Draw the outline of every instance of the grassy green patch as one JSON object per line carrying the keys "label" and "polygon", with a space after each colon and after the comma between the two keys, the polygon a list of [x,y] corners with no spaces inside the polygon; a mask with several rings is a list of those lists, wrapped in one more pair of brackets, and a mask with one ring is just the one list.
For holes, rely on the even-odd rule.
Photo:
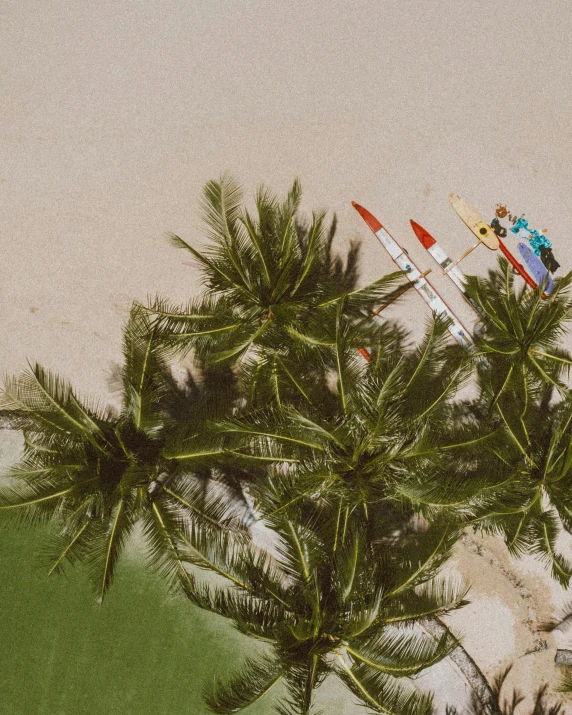
{"label": "grassy green patch", "polygon": [[[68,576],[47,578],[37,555],[41,551],[42,531],[18,533],[3,528],[0,532],[0,601],[2,612],[0,623],[0,663],[2,675],[2,711],[14,715],[168,715],[174,713],[202,714],[208,712],[201,702],[202,682],[239,664],[245,646],[253,646],[220,618],[200,611],[186,603],[183,598],[169,595],[161,582],[133,558],[124,560],[119,569],[116,582],[103,605],[98,606],[81,569],[68,571]],[[265,712],[262,704],[248,711],[253,714]]]}

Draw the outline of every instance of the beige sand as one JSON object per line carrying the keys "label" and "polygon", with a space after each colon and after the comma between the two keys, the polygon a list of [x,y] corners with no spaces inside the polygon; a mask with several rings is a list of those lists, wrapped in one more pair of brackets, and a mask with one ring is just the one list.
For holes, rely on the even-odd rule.
{"label": "beige sand", "polygon": [[[169,248],[162,236],[171,229],[196,244],[202,240],[196,205],[204,182],[228,169],[251,191],[261,182],[283,191],[297,174],[305,185],[305,207],[325,206],[338,212],[340,242],[359,235],[364,239],[363,282],[394,268],[349,204],[353,198],[372,210],[424,268],[433,267],[408,226],[410,216],[431,230],[454,256],[466,249],[473,239],[447,204],[447,193],[456,191],[489,218],[497,201],[527,215],[533,226],[547,226],[564,269],[572,267],[568,236],[570,216],[571,5],[563,0],[511,0],[502,4],[486,0],[415,2],[411,0],[287,2],[163,0],[161,4],[105,0],[95,4],[24,0],[4,3],[0,12],[2,39],[0,205],[0,315],[2,371],[13,372],[35,359],[69,377],[83,392],[108,397],[107,372],[120,357],[121,327],[132,300],[159,292],[181,301],[197,288],[197,277],[184,255]],[[539,617],[546,617],[565,597],[538,566],[509,561],[501,545],[488,539],[480,556],[472,537],[457,550],[457,567],[473,584],[474,605],[453,619],[466,633],[466,645],[489,673],[516,654],[515,678],[525,687],[552,676],[555,636],[545,637],[549,649],[523,655],[541,641],[533,630]],[[416,329],[428,315],[421,301],[412,296],[398,312]],[[471,315],[448,280],[433,271],[434,281],[466,321]],[[469,273],[486,269],[496,257],[482,247],[463,264]]]}

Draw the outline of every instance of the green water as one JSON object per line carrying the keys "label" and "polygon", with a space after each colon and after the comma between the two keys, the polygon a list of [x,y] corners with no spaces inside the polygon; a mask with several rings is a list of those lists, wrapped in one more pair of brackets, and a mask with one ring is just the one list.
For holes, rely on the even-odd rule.
{"label": "green water", "polygon": [[[0,712],[15,715],[105,715],[165,715],[173,713],[206,713],[200,695],[202,681],[216,673],[221,675],[239,662],[247,642],[221,619],[199,611],[180,598],[170,597],[162,583],[132,560],[127,560],[119,570],[117,580],[103,606],[98,606],[82,573],[77,569],[67,578],[57,577],[45,578],[33,556],[41,541],[41,533],[21,535],[2,530],[0,553],[0,602],[2,613],[0,624]],[[263,713],[265,709],[252,707],[248,713]]]}
{"label": "green water", "polygon": [[[46,577],[40,556],[45,531],[18,531],[0,526],[0,714],[15,715],[169,715],[173,713],[203,714],[208,712],[201,702],[201,688],[205,679],[228,672],[239,664],[243,654],[252,648],[251,642],[232,629],[225,620],[193,608],[183,597],[170,595],[163,583],[142,565],[141,554],[133,553],[120,564],[115,582],[103,605],[98,607],[82,568],[69,569],[66,576]],[[21,438],[13,433],[0,432],[0,467],[18,459]],[[269,707],[262,702],[246,711],[251,715],[268,712]]]}
{"label": "green water", "polygon": [[[145,568],[135,546],[120,564],[115,582],[102,606],[97,605],[83,570],[79,567],[68,569],[67,575],[46,577],[40,555],[45,531],[17,531],[0,526],[0,715],[205,715],[209,712],[201,702],[201,689],[205,680],[230,673],[240,666],[243,657],[259,645],[237,632],[223,619],[193,607],[181,596],[170,596],[161,580]],[[330,715],[355,712],[348,699],[344,702],[334,679],[333,686],[321,688],[320,704]],[[0,431],[0,469],[18,458],[20,439],[14,434]],[[260,715],[271,712],[272,699],[270,695],[243,712],[247,715]]]}

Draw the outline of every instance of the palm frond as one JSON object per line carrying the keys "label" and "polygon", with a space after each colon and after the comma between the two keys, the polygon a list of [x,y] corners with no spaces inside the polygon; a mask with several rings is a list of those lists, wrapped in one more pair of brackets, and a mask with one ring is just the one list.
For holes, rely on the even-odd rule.
{"label": "palm frond", "polygon": [[553,577],[562,585],[566,587],[569,583],[572,573],[572,563],[557,551],[556,542],[560,528],[557,517],[554,513],[546,511],[532,519],[530,524],[531,536],[529,537],[531,542],[531,552],[538,556],[543,562],[550,566]]}
{"label": "palm frond", "polygon": [[1,406],[5,409],[16,412],[21,415],[18,426],[24,429],[52,433],[56,431],[73,439],[88,441],[97,446],[102,436],[98,422],[103,418],[103,414],[93,413],[84,407],[72,390],[71,385],[53,373],[36,364],[31,366],[29,372],[23,372],[20,376],[6,379],[0,400]]}
{"label": "palm frond", "polygon": [[124,354],[125,360],[122,372],[124,388],[124,409],[131,418],[136,429],[151,434],[155,433],[162,423],[160,412],[161,399],[168,389],[162,375],[168,372],[162,345],[156,340],[155,327],[150,319],[150,313],[135,303],[131,311],[130,317],[124,332]]}
{"label": "palm frond", "polygon": [[203,697],[207,706],[212,712],[221,714],[234,713],[243,709],[263,698],[281,678],[283,674],[283,668],[279,661],[271,657],[249,657],[245,661],[241,669],[224,682],[218,679],[206,685],[203,692]]}
{"label": "palm frond", "polygon": [[362,663],[373,669],[397,678],[409,677],[418,673],[443,659],[458,645],[457,641],[450,633],[446,633],[439,641],[423,633],[408,632],[402,628],[386,628],[380,634],[366,640],[364,639],[346,646],[346,651],[357,665]]}
{"label": "palm frond", "polygon": [[398,554],[400,564],[395,585],[386,595],[388,599],[392,598],[434,577],[437,570],[448,557],[453,546],[458,536],[458,530],[446,524],[435,522],[422,534],[406,543],[403,548]]}
{"label": "palm frond", "polygon": [[363,663],[349,667],[341,656],[338,656],[337,674],[356,697],[365,705],[376,712],[383,713],[387,715],[430,715],[434,712],[432,704],[432,695],[418,693],[413,687],[386,674],[371,668]]}
{"label": "palm frond", "polygon": [[466,599],[468,588],[461,583],[438,576],[408,592],[403,593],[398,601],[389,600],[384,606],[383,622],[388,624],[412,622],[434,616],[440,616],[463,607],[469,603]]}
{"label": "palm frond", "polygon": [[83,473],[84,466],[80,464],[47,465],[36,461],[27,460],[13,468],[0,486],[0,513],[3,519],[7,519],[17,526],[27,527],[44,524],[64,513],[68,506],[74,508],[83,503],[88,495],[96,489],[99,479],[96,475]]}
{"label": "palm frond", "polygon": [[171,588],[177,589],[181,582],[189,581],[189,575],[182,560],[178,546],[177,538],[183,518],[182,513],[175,508],[163,495],[153,499],[150,508],[144,510],[140,520],[147,551],[147,561],[151,568],[161,576]]}
{"label": "palm frond", "polygon": [[67,528],[63,531],[57,534],[52,535],[44,551],[44,558],[47,562],[49,566],[48,575],[55,573],[62,573],[66,562],[72,564],[85,561],[89,552],[89,545],[90,541],[89,530],[92,525],[92,521],[84,515],[83,520],[72,529]]}
{"label": "palm frond", "polygon": [[134,498],[132,494],[124,493],[117,501],[108,518],[100,523],[89,535],[88,550],[89,548],[88,565],[91,580],[98,596],[98,602],[102,603],[114,576],[119,557],[134,527],[135,519],[132,504]]}

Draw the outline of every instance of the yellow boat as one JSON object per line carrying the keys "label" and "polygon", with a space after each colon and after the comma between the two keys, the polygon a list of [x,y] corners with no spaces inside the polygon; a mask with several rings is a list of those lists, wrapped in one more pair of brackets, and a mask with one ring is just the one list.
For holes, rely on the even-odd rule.
{"label": "yellow boat", "polygon": [[473,208],[469,206],[466,201],[455,194],[449,194],[448,198],[453,208],[461,219],[480,241],[491,250],[497,250],[499,247],[499,239],[492,229]]}

